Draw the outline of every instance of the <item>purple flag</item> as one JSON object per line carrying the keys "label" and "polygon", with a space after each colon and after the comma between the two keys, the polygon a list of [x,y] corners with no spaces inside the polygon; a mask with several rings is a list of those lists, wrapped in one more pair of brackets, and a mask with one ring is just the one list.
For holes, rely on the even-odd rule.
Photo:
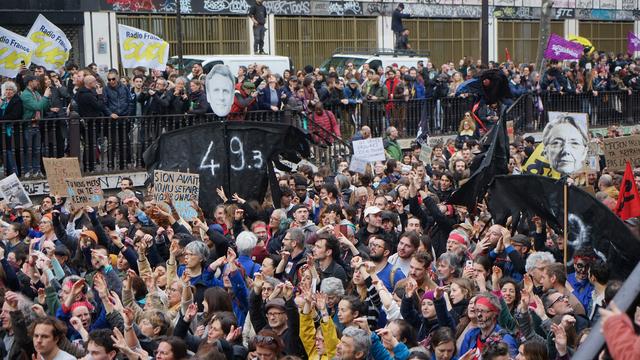
{"label": "purple flag", "polygon": [[551,34],[544,55],[545,59],[556,60],[568,60],[579,59],[582,55],[584,47],[581,44],[567,40],[562,37],[555,34]]}
{"label": "purple flag", "polygon": [[634,33],[634,32],[629,31],[627,38],[628,42],[627,46],[629,55],[633,55],[635,51],[640,51],[640,38],[637,37]]}

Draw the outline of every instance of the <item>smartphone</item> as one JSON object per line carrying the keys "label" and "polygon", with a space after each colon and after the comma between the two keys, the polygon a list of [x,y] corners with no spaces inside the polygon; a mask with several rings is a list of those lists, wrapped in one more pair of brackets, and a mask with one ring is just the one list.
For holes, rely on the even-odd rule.
{"label": "smartphone", "polygon": [[467,260],[465,266],[466,267],[470,268],[473,267],[473,261],[471,260]]}

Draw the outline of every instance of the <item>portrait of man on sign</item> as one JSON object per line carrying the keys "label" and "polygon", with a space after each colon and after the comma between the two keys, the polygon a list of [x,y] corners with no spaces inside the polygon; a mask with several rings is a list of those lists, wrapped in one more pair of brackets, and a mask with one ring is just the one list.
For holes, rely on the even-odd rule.
{"label": "portrait of man on sign", "polygon": [[542,140],[544,147],[544,154],[550,164],[552,169],[563,175],[571,175],[582,170],[585,166],[588,152],[588,143],[587,114],[579,113],[571,113],[549,112],[549,123],[544,127]]}
{"label": "portrait of man on sign", "polygon": [[207,75],[206,80],[206,89],[207,99],[214,113],[218,116],[223,117],[228,115],[232,106],[234,98],[234,86],[235,80],[228,66],[217,63]]}

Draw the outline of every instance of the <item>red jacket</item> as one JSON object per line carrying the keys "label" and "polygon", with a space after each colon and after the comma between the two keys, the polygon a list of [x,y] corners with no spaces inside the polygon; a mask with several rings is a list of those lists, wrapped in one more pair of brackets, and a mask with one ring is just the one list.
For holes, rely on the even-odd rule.
{"label": "red jacket", "polygon": [[385,109],[389,112],[392,108],[394,103],[393,94],[395,89],[399,83],[399,79],[396,77],[394,77],[393,81],[390,81],[390,79],[385,80],[385,85],[388,91],[389,97],[389,102],[386,104]]}
{"label": "red jacket", "polygon": [[640,352],[640,336],[636,335],[631,319],[624,312],[623,314],[615,315],[609,318],[603,325],[603,331],[606,342],[607,345],[612,358],[618,360],[628,360],[637,359]]}
{"label": "red jacket", "polygon": [[[340,127],[333,113],[328,110],[324,110],[322,114],[318,115],[315,111],[312,115],[312,120],[314,120],[310,122],[310,133],[312,134],[313,140],[317,143],[322,143],[329,144],[333,143],[333,139],[327,132],[333,133],[336,137],[341,137]],[[318,128],[324,129],[328,131],[323,131]]]}

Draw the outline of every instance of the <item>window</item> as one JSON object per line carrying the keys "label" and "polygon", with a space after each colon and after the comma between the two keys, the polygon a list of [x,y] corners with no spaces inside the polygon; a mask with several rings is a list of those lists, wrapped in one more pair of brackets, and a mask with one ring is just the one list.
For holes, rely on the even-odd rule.
{"label": "window", "polygon": [[[498,20],[498,58],[500,62],[506,60],[505,48],[509,50],[512,60],[515,64],[526,63],[534,63],[536,59],[539,40],[539,21],[524,21]],[[564,33],[564,26],[562,21],[552,21],[551,26],[550,33],[554,33],[562,36]]]}
{"label": "window", "polygon": [[479,20],[472,19],[464,20],[424,19],[403,19],[403,25],[410,31],[409,40],[411,47],[419,53],[429,51],[431,62],[437,67],[444,63],[452,62],[457,66],[460,59],[466,57],[476,59],[481,57],[480,39],[481,29]]}
{"label": "window", "polygon": [[596,51],[615,52],[613,53],[626,52],[627,46],[627,35],[629,31],[634,31],[634,26],[633,22],[614,22],[580,21],[579,26],[579,30],[580,36],[584,37],[590,40],[594,46]]}
{"label": "window", "polygon": [[291,58],[296,68],[300,69],[307,65],[318,66],[331,57],[337,48],[377,48],[377,22],[375,18],[350,17],[291,17],[275,16],[275,45],[277,54]]}

